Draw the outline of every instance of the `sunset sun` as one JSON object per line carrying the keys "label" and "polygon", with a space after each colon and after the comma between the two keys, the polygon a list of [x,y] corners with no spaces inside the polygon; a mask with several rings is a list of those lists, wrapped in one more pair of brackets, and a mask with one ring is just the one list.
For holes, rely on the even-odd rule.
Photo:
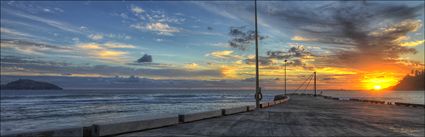
{"label": "sunset sun", "polygon": [[376,85],[372,88],[375,90],[381,90],[381,86],[380,85]]}

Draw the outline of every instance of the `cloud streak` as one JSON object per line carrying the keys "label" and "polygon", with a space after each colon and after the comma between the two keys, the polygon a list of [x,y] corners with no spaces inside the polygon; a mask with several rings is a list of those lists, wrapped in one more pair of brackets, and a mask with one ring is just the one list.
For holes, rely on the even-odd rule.
{"label": "cloud streak", "polygon": [[65,31],[74,33],[78,33],[80,34],[83,32],[79,31],[78,27],[75,27],[66,23],[49,19],[44,18],[33,15],[27,14],[18,11],[4,10],[7,12],[11,14],[19,17],[28,19],[39,22],[43,23],[55,28]]}
{"label": "cloud streak", "polygon": [[175,68],[165,68],[161,69],[153,68],[134,68],[121,66],[99,65],[79,65],[56,62],[37,60],[31,59],[27,59],[16,57],[6,57],[2,56],[1,69],[1,74],[17,74],[19,73],[25,75],[25,74],[38,75],[85,75],[106,76],[110,77],[115,76],[138,76],[151,77],[172,78],[170,79],[179,78],[212,77],[221,77],[222,75],[220,71],[211,69],[205,70],[190,70]]}
{"label": "cloud streak", "polygon": [[234,54],[234,51],[230,50],[224,50],[222,51],[216,51],[206,54],[206,56],[211,56],[215,58],[224,59],[241,59],[242,57],[242,56]]}

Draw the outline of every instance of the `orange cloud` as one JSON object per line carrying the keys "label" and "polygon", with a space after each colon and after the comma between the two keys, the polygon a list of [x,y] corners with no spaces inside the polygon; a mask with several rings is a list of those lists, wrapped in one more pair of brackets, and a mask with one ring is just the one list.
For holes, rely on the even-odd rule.
{"label": "orange cloud", "polygon": [[308,38],[300,36],[293,36],[291,39],[291,40],[296,41],[310,42],[311,41],[317,41],[317,39],[312,38]]}
{"label": "orange cloud", "polygon": [[411,47],[412,47],[420,45],[424,45],[423,44],[425,41],[425,40],[420,40],[416,41],[406,42],[400,43],[400,46]]}
{"label": "orange cloud", "polygon": [[79,44],[75,47],[77,47],[84,53],[93,58],[100,59],[104,61],[121,62],[127,62],[126,59],[125,55],[129,54],[128,53],[128,52],[117,50],[114,49],[117,48],[134,48],[134,46],[126,44],[112,43],[106,43],[102,44],[96,43],[81,43],[83,44]]}

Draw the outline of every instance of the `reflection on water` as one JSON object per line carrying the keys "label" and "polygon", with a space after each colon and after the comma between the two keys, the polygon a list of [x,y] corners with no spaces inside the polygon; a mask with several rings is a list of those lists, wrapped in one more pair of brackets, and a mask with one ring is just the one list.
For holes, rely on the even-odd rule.
{"label": "reflection on water", "polygon": [[[164,116],[204,111],[255,104],[253,96],[254,91],[233,91],[195,90],[113,90],[66,90],[62,91],[1,91],[1,134],[18,131],[26,131],[42,129],[90,125],[94,123],[104,123],[135,119],[147,119]],[[410,92],[388,92],[379,94],[367,92],[358,92],[324,91],[322,94],[339,97],[351,97],[390,101],[394,101],[424,104],[424,91]],[[269,101],[273,99],[274,95],[283,93],[280,91],[264,91],[264,97],[263,101]]]}

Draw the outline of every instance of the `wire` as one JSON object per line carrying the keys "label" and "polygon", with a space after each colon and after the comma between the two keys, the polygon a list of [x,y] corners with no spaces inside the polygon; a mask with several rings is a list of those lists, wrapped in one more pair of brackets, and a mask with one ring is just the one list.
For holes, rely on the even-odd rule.
{"label": "wire", "polygon": [[306,88],[305,86],[304,92],[308,92],[307,91],[306,89],[307,89],[309,85],[312,80],[312,77],[311,77],[308,82]]}
{"label": "wire", "polygon": [[307,80],[311,79],[313,75],[310,75],[298,88],[293,92],[296,92],[304,85]]}

